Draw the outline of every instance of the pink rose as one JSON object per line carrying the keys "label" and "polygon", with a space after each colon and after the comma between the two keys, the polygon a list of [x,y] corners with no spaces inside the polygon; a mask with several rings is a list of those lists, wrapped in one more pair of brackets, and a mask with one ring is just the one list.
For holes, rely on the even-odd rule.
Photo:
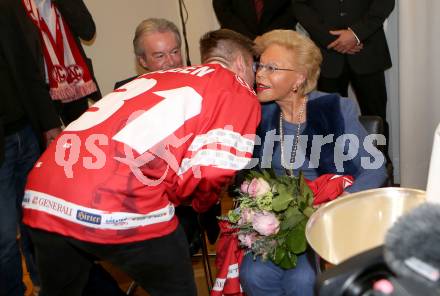
{"label": "pink rose", "polygon": [[271,188],[269,184],[262,178],[254,178],[250,183],[247,181],[243,182],[240,189],[242,192],[247,193],[252,197],[257,197],[262,196],[271,191]]}
{"label": "pink rose", "polygon": [[240,189],[240,191],[244,193],[248,193],[248,190],[250,183],[249,181],[245,181],[241,184]]}
{"label": "pink rose", "polygon": [[252,233],[248,234],[239,234],[238,237],[239,241],[240,239],[241,244],[247,247],[247,248],[251,248],[253,243],[256,241],[256,233]]}
{"label": "pink rose", "polygon": [[242,224],[252,223],[252,219],[254,214],[254,212],[252,209],[248,208],[244,208],[241,210],[240,219],[238,222],[238,225],[244,225]]}
{"label": "pink rose", "polygon": [[252,223],[253,227],[256,231],[262,235],[267,236],[274,234],[275,234],[279,231],[279,227],[280,223],[276,216],[273,213],[264,211],[263,212],[259,212],[254,214]]}

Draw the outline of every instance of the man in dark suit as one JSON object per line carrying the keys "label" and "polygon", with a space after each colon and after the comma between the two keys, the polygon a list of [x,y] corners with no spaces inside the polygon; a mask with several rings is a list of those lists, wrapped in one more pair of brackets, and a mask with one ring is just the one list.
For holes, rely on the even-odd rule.
{"label": "man in dark suit", "polygon": [[292,9],[292,1],[288,0],[213,0],[213,7],[218,20],[222,28],[227,28],[236,31],[245,35],[252,39],[266,32],[276,29],[288,29],[295,30],[296,22]]}
{"label": "man in dark suit", "polygon": [[355,1],[341,0],[294,0],[294,12],[299,22],[310,35],[311,39],[319,46],[323,55],[323,62],[321,68],[321,74],[318,84],[318,89],[327,92],[337,92],[344,96],[348,96],[348,85],[351,83],[359,103],[362,115],[377,115],[383,118],[386,126],[385,135],[388,140],[388,126],[386,122],[386,110],[387,98],[384,71],[392,65],[389,51],[383,27],[383,23],[393,10],[396,0],[359,0]]}
{"label": "man in dark suit", "polygon": [[21,215],[18,209],[23,198],[26,176],[37,160],[46,143],[54,139],[60,131],[60,121],[51,99],[43,77],[44,67],[38,33],[30,20],[25,14],[21,1],[11,0],[0,0],[0,78],[1,82],[0,93],[0,226],[0,295],[6,295],[10,296],[23,295],[25,287],[22,281],[22,273],[21,256],[16,238],[17,228]]}
{"label": "man in dark suit", "polygon": [[[143,21],[137,26],[133,43],[134,50],[138,64],[148,72],[171,69],[183,66],[183,60],[181,52],[181,39],[179,30],[175,24],[165,19],[150,18]],[[136,78],[138,76],[134,76],[115,83],[114,89],[118,88]]]}
{"label": "man in dark suit", "polygon": [[[23,199],[26,177],[44,149],[61,131],[61,122],[44,77],[45,72],[42,49],[37,28],[26,14],[22,1],[10,0],[0,0],[0,59],[0,193],[0,296],[24,296],[25,286],[22,281],[23,274],[20,251],[17,239],[17,225],[21,225],[21,204]],[[122,291],[118,291],[117,283],[97,264],[93,269],[84,295],[123,295]],[[37,294],[39,282],[38,274],[34,269],[32,246],[29,240],[26,227],[20,227],[21,237],[21,246],[34,288],[34,294]],[[63,7],[63,11],[69,10],[65,1],[58,1]],[[93,293],[95,286],[100,292]]]}

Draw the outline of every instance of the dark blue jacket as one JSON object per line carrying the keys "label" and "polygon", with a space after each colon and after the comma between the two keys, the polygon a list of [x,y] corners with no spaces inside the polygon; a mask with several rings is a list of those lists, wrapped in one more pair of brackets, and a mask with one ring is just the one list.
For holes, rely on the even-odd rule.
{"label": "dark blue jacket", "polygon": [[[308,178],[312,179],[326,173],[352,175],[355,179],[355,183],[346,191],[353,192],[380,187],[385,183],[386,179],[385,159],[382,153],[372,145],[367,133],[358,119],[359,113],[356,103],[351,99],[343,98],[336,94],[329,94],[318,92],[311,92],[307,104],[307,115],[306,122],[303,127],[298,145],[297,157],[303,157],[304,161],[299,169],[303,170]],[[274,102],[268,104],[264,104],[262,108],[262,119],[257,134],[261,139],[261,145],[257,145],[254,149],[254,157],[259,158],[258,166],[264,168],[270,166],[275,169],[281,168],[280,159],[280,143],[279,139],[273,142],[268,139],[270,134],[279,135],[279,123],[280,107]],[[312,151],[313,138],[319,136],[333,138],[331,142],[321,146],[321,151],[319,155],[319,162],[314,161],[310,162]],[[274,142],[273,149],[268,145],[264,150],[264,144],[269,145]],[[303,136],[307,136],[307,142],[302,141]]]}

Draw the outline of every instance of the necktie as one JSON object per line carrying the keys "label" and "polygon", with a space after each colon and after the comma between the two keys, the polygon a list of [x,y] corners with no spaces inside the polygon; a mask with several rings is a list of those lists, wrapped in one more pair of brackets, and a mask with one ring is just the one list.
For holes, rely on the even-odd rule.
{"label": "necktie", "polygon": [[263,0],[254,0],[255,9],[258,22],[260,21],[261,17],[263,12],[264,4]]}

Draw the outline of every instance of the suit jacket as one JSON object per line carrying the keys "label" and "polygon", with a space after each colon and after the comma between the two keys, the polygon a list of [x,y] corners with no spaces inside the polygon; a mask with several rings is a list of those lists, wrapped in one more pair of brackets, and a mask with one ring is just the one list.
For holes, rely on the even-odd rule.
{"label": "suit jacket", "polygon": [[[392,11],[395,4],[395,0],[358,0],[354,1],[344,0],[295,0],[293,5],[295,15],[298,21],[308,32],[311,38],[320,48],[323,55],[323,63],[321,69],[321,75],[328,78],[335,78],[341,74],[345,63],[348,63],[352,70],[358,74],[369,74],[385,70],[391,67],[391,60],[389,51],[383,28],[383,23]],[[359,52],[353,55],[345,55],[325,48],[337,38],[329,33],[329,30],[346,29],[350,26],[365,47]]]}
{"label": "suit jacket", "polygon": [[[0,0],[0,52],[3,56],[5,63],[0,66],[5,68],[11,79],[17,95],[16,101],[23,109],[28,119],[37,135],[41,136],[43,132],[61,126],[60,120],[55,110],[43,75],[44,71],[43,57],[41,50],[40,42],[37,30],[25,12],[21,1],[13,0]],[[2,116],[6,111],[0,102],[0,142],[4,142]],[[0,160],[4,155],[4,147],[0,144]],[[43,139],[40,136],[41,144]]]}
{"label": "suit jacket", "polygon": [[292,9],[292,1],[288,0],[264,0],[264,7],[260,22],[258,23],[254,4],[254,0],[213,0],[213,6],[217,17],[221,27],[233,30],[243,34],[253,39],[257,36],[269,31],[276,29],[288,29],[295,30],[296,22]]}
{"label": "suit jacket", "polygon": [[114,89],[116,89],[129,82],[133,80],[139,76],[140,75],[136,75],[136,76],[131,77],[121,81],[116,82],[114,86]]}

